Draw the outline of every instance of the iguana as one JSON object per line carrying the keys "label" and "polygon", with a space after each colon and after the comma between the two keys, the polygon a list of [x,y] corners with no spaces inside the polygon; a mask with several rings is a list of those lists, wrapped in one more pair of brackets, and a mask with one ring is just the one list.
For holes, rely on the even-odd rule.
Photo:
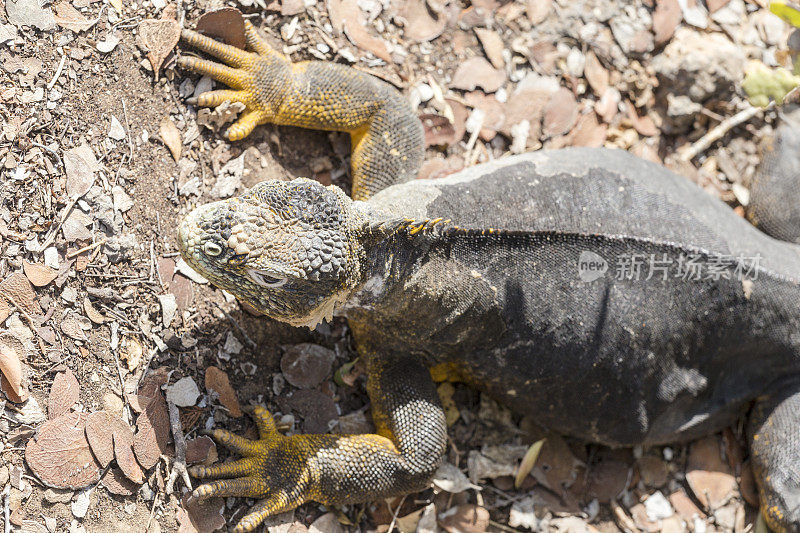
{"label": "iguana", "polygon": [[746,412],[752,462],[766,522],[777,531],[798,531],[800,521],[800,247],[768,237],[686,179],[619,150],[572,148],[503,158],[439,180],[412,180],[424,153],[420,125],[398,93],[383,82],[350,68],[319,62],[293,63],[267,46],[250,23],[245,24],[249,52],[228,46],[186,29],[182,40],[232,65],[183,56],[179,65],[224,82],[236,89],[201,94],[196,104],[214,105],[228,99],[245,103],[244,115],[228,130],[230,139],[241,139],[262,121],[348,131],[353,137],[353,197],[309,179],[263,181],[242,196],[197,207],[179,225],[180,249],[186,261],[215,284],[270,317],[298,326],[312,326],[334,314],[347,317],[360,356],[365,360],[376,434],[283,436],[268,411],[259,407],[252,412],[261,437],[253,442],[217,428],[213,437],[244,457],[224,465],[192,467],[192,475],[214,480],[195,489],[194,498],[240,496],[260,499],[235,531],[252,531],[265,517],[313,500],[327,505],[373,500],[425,488],[446,451],[447,427],[434,380],[460,380],[481,389],[520,413],[533,413],[542,425],[561,434],[616,447],[673,443],[716,432]]}

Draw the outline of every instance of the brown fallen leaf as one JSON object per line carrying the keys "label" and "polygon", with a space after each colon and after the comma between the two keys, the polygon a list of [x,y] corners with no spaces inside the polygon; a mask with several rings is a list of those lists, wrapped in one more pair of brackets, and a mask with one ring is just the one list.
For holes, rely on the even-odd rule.
{"label": "brown fallen leaf", "polygon": [[584,73],[588,83],[596,95],[602,96],[609,86],[609,81],[610,77],[609,73],[602,64],[593,51],[589,51],[586,55],[585,68]]}
{"label": "brown fallen leaf", "polygon": [[550,13],[552,6],[552,0],[527,0],[526,5],[526,14],[529,21],[535,25],[541,23]]}
{"label": "brown fallen leaf", "polygon": [[424,42],[432,40],[440,36],[445,28],[446,18],[444,15],[437,15],[430,10],[428,4],[425,0],[405,0],[401,2],[397,2],[398,6],[397,13],[404,21],[403,25],[404,37],[415,42]]}
{"label": "brown fallen leaf", "polygon": [[86,436],[92,451],[97,460],[103,468],[106,468],[114,458],[114,453],[113,434],[116,427],[116,420],[124,424],[123,421],[108,411],[102,410],[88,414],[85,425]]}
{"label": "brown fallen leaf", "polygon": [[207,390],[216,392],[219,396],[219,401],[229,412],[231,416],[236,417],[242,416],[241,408],[235,393],[230,384],[228,376],[224,371],[214,366],[209,366],[205,373],[205,386]]}
{"label": "brown fallen leaf", "polygon": [[144,475],[141,468],[137,462],[133,449],[134,436],[132,430],[125,424],[123,429],[119,423],[113,434],[113,438],[114,454],[119,467],[127,478],[136,484],[140,484],[144,482]]}
{"label": "brown fallen leaf", "polygon": [[30,282],[37,287],[42,287],[47,285],[55,279],[58,274],[57,270],[41,264],[31,263],[24,261],[23,264],[23,271]]}
{"label": "brown fallen leaf", "polygon": [[731,493],[735,489],[737,484],[729,465],[722,458],[719,438],[715,435],[694,442],[691,446],[687,464],[686,479],[688,484],[698,501],[707,509],[715,509],[727,501]]}
{"label": "brown fallen leaf", "polygon": [[330,375],[332,365],[335,359],[335,353],[331,350],[315,344],[307,343],[302,343],[288,347],[281,359],[280,365],[284,376],[290,384],[303,389],[309,389],[315,387]]}
{"label": "brown fallen leaf", "polygon": [[101,482],[112,494],[123,496],[130,496],[139,491],[139,485],[133,482],[127,478],[119,467],[112,467],[102,479]]}
{"label": "brown fallen leaf", "polygon": [[357,0],[327,0],[328,10],[332,25],[337,32],[343,32],[352,43],[359,48],[369,52],[388,63],[393,63],[387,42],[370,34],[366,28],[367,24],[363,14],[357,4]]}
{"label": "brown fallen leaf", "polygon": [[48,419],[52,420],[68,412],[79,400],[80,386],[72,371],[68,368],[66,371],[57,373],[53,381],[48,399],[48,404],[47,409],[48,415]]}
{"label": "brown fallen leaf", "polygon": [[446,117],[435,114],[423,114],[418,117],[423,124],[425,139],[425,146],[446,146],[452,143],[455,132],[453,125]]}
{"label": "brown fallen leaf", "polygon": [[606,137],[608,126],[599,122],[596,114],[592,110],[588,113],[581,115],[575,127],[572,132],[572,146],[602,147]]}
{"label": "brown fallen leaf", "polygon": [[67,1],[63,0],[54,5],[55,17],[56,24],[69,30],[76,32],[86,31],[94,25],[94,22],[88,20],[76,9]]}
{"label": "brown fallen leaf", "polygon": [[652,17],[653,31],[655,35],[654,40],[655,47],[660,47],[670,41],[683,18],[683,14],[678,0],[656,0],[656,6]]}
{"label": "brown fallen leaf", "polygon": [[587,494],[592,498],[597,498],[600,503],[607,503],[616,498],[627,486],[628,478],[629,465],[619,460],[610,459],[601,461],[591,466],[587,488]]}
{"label": "brown fallen leaf", "polygon": [[33,317],[42,315],[36,300],[36,294],[32,286],[26,277],[22,272],[17,271],[13,273],[0,283],[0,298],[6,299],[9,303],[18,307],[24,312]]}
{"label": "brown fallen leaf", "polygon": [[463,158],[455,157],[452,156],[446,159],[439,157],[430,158],[425,160],[417,176],[418,179],[438,179],[459,171],[464,168]]}
{"label": "brown fallen leaf", "polygon": [[225,500],[222,498],[213,498],[201,501],[190,497],[192,492],[187,492],[181,501],[181,506],[177,514],[177,519],[179,523],[179,533],[211,533],[225,526],[225,519],[222,513],[224,509]]}
{"label": "brown fallen leaf", "polygon": [[11,310],[9,305],[7,301],[0,296],[0,323],[4,323],[10,314]]}
{"label": "brown fallen leaf", "polygon": [[568,133],[575,124],[577,120],[579,111],[578,105],[573,92],[563,87],[556,91],[552,96],[544,109],[542,132],[548,137],[552,137]]}
{"label": "brown fallen leaf", "polygon": [[176,46],[179,40],[181,29],[176,19],[176,7],[171,4],[163,10],[161,19],[148,19],[141,21],[138,28],[137,45],[145,51],[153,69],[155,79],[158,80],[159,71],[164,61]]}
{"label": "brown fallen leaf", "polygon": [[162,455],[167,453],[167,447],[170,437],[170,428],[166,402],[160,388],[156,388],[152,399],[143,407],[143,411],[138,417],[136,423],[137,431],[134,437],[134,450],[136,457],[143,468],[148,470],[154,466]]}
{"label": "brown fallen leaf", "polygon": [[[61,331],[73,340],[85,341],[87,338],[83,328],[83,323],[76,313],[70,311],[61,322],[60,327]],[[87,320],[84,317],[83,320]]]}
{"label": "brown fallen leaf", "polygon": [[25,355],[23,343],[5,334],[0,340],[0,373],[4,379],[2,390],[9,396],[13,395],[12,402],[19,403],[28,398],[28,391],[22,386],[23,373],[22,361]]}
{"label": "brown fallen leaf", "polygon": [[180,132],[170,117],[166,117],[160,122],[159,135],[170,151],[175,161],[179,161],[182,149],[182,137]]}
{"label": "brown fallen leaf", "polygon": [[506,121],[504,106],[492,95],[487,95],[480,91],[473,91],[464,95],[465,102],[469,105],[484,112],[484,117],[480,132],[480,138],[487,142],[491,141]]}
{"label": "brown fallen leaf", "polygon": [[454,75],[450,86],[453,88],[466,91],[473,91],[477,87],[481,87],[485,92],[490,93],[497,91],[506,81],[506,75],[504,70],[494,68],[485,58],[476,56],[469,59],[460,64]]}
{"label": "brown fallen leaf", "polygon": [[206,436],[201,436],[195,439],[190,439],[186,441],[186,460],[187,464],[199,464],[210,465],[216,461],[218,457],[216,449],[216,445],[210,437]]}
{"label": "brown fallen leaf", "polygon": [[244,19],[240,10],[232,7],[224,7],[204,13],[197,22],[196,27],[196,31],[241,49],[245,49]]}
{"label": "brown fallen leaf", "polygon": [[74,490],[84,488],[98,481],[100,477],[100,464],[95,460],[85,435],[85,422],[87,414],[71,412],[52,420],[48,420],[40,426],[35,437],[27,442],[25,458],[30,468],[47,486]]}
{"label": "brown fallen leaf", "polygon": [[87,317],[94,323],[99,325],[104,323],[106,319],[105,316],[96,309],[89,298],[85,297],[83,301],[83,307]]}
{"label": "brown fallen leaf", "polygon": [[482,46],[487,57],[493,66],[498,69],[503,69],[505,64],[502,53],[504,49],[504,44],[501,38],[497,32],[484,28],[475,28],[474,30]]}
{"label": "brown fallen leaf", "polygon": [[652,119],[648,116],[639,116],[633,103],[628,100],[626,100],[627,115],[633,126],[639,134],[646,136],[653,136],[658,135],[659,131]]}
{"label": "brown fallen leaf", "polygon": [[482,533],[486,531],[489,525],[489,513],[485,508],[472,504],[461,505],[449,510],[439,523],[444,530],[449,533]]}

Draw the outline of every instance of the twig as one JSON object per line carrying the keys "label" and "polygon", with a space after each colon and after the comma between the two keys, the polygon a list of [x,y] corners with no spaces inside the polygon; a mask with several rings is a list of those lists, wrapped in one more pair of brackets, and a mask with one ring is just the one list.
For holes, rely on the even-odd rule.
{"label": "twig", "polygon": [[11,533],[10,508],[10,484],[7,484],[4,489],[2,495],[3,499],[4,529],[4,533]]}
{"label": "twig", "polygon": [[145,532],[149,531],[150,525],[154,516],[155,509],[157,504],[159,500],[160,493],[155,495],[153,499],[153,503],[151,507],[149,518],[145,528]]}
{"label": "twig", "polygon": [[61,74],[63,70],[66,61],[67,55],[63,51],[61,52],[62,56],[60,62],[51,81],[47,85],[47,90],[49,91],[53,88]]}
{"label": "twig", "polygon": [[124,99],[121,100],[123,108],[124,116],[126,122],[127,136],[129,148],[129,159],[132,163],[133,159],[134,147],[133,148],[132,133],[130,127],[130,123],[128,117],[127,108],[126,103]]}
{"label": "twig", "polygon": [[747,121],[760,112],[770,109],[775,106],[773,101],[768,106],[764,108],[753,106],[747,108],[724,120],[691,145],[690,147],[682,152],[679,157],[681,161],[686,162],[690,161],[705,150],[712,144],[723,137],[729,131],[733,128]]}
{"label": "twig", "polygon": [[105,244],[108,240],[108,238],[104,238],[101,240],[96,242],[79,249],[71,252],[66,255],[66,259],[71,259],[85,252],[89,251]]}
{"label": "twig", "polygon": [[167,400],[170,423],[175,447],[175,457],[169,477],[166,484],[165,491],[166,495],[172,495],[174,484],[179,474],[180,474],[187,488],[192,491],[192,484],[187,470],[185,457],[186,449],[185,438],[182,430],[181,423],[177,406],[172,401]]}
{"label": "twig", "polygon": [[392,520],[386,533],[392,533],[395,527],[396,522],[401,508],[406,499],[407,495],[404,495],[394,511]]}
{"label": "twig", "polygon": [[258,346],[246,333],[236,320],[216,302],[213,302],[214,304],[224,315],[239,332],[243,337],[250,348],[255,350]]}
{"label": "twig", "polygon": [[639,529],[621,506],[613,498],[610,502],[611,509],[619,525],[622,529],[631,533],[639,533]]}
{"label": "twig", "polygon": [[520,533],[520,531],[518,530],[497,522],[489,519],[488,523],[493,526],[503,531],[505,531],[511,533]]}

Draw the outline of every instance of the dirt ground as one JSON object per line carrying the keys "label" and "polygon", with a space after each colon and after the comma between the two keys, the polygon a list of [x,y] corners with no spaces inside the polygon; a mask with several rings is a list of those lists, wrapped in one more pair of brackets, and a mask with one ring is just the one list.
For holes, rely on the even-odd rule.
{"label": "dirt ground", "polygon": [[[348,188],[349,139],[342,134],[264,125],[241,142],[227,142],[216,119],[231,113],[223,108],[204,115],[184,100],[209,83],[175,68],[176,50],[167,57],[157,82],[140,35],[143,21],[160,19],[169,8],[163,0],[130,1],[61,0],[53,6],[22,0],[0,7],[0,281],[0,347],[8,335],[20,340],[21,380],[16,392],[8,375],[0,399],[0,485],[6,531],[208,531],[235,524],[251,502],[234,499],[187,511],[181,503],[182,480],[167,494],[174,445],[169,440],[166,415],[148,424],[166,431],[140,483],[124,470],[116,436],[110,466],[95,465],[97,450],[83,438],[84,414],[108,411],[139,435],[146,433],[145,383],[159,368],[168,397],[180,398],[180,423],[198,463],[227,457],[225,450],[209,450],[197,432],[212,425],[254,436],[251,420],[235,414],[235,405],[265,404],[291,432],[369,430],[368,398],[345,320],[337,319],[311,332],[252,315],[212,285],[196,282],[178,261],[176,223],[195,206],[242,191],[264,179],[307,176]],[[612,146],[667,165],[745,214],[749,183],[760,159],[758,144],[772,132],[776,111],[760,111],[693,156],[686,156],[716,124],[750,106],[740,86],[748,59],[783,64],[789,30],[757,0],[698,0],[682,11],[677,0],[407,1],[249,0],[236,4],[276,47],[295,60],[324,59],[353,65],[394,83],[420,111],[431,141],[422,175],[438,178],[470,165],[524,151],[575,145]],[[755,528],[756,502],[741,425],[691,444],[651,449],[613,450],[542,433],[533,416],[520,418],[467,386],[446,384],[439,388],[447,409],[452,448],[433,488],[402,499],[329,509],[310,503],[261,527],[266,531],[632,531],[743,532]],[[70,416],[78,432],[64,452],[40,443],[42,459],[30,464],[35,431]],[[201,14],[222,4],[201,0],[177,5],[177,21],[193,28]],[[540,438],[546,438],[535,467],[514,486],[523,456]],[[207,368],[217,367],[232,386],[211,385]],[[287,359],[303,359],[303,376],[292,372]],[[164,402],[158,387],[146,401]],[[34,400],[12,402],[14,393]],[[87,466],[69,463],[88,456]],[[235,400],[221,402],[230,389]]]}

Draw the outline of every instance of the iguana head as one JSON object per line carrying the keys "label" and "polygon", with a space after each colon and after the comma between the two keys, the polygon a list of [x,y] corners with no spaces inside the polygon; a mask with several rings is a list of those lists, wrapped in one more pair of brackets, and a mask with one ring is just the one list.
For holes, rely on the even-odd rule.
{"label": "iguana head", "polygon": [[262,182],[242,196],[204,205],[191,212],[180,225],[179,238],[182,257],[194,268],[213,283],[270,317],[295,325],[313,327],[322,320],[331,317],[335,306],[346,298],[359,279],[358,217],[350,199],[337,186],[326,187],[313,180],[297,179],[289,182],[274,180]]}

